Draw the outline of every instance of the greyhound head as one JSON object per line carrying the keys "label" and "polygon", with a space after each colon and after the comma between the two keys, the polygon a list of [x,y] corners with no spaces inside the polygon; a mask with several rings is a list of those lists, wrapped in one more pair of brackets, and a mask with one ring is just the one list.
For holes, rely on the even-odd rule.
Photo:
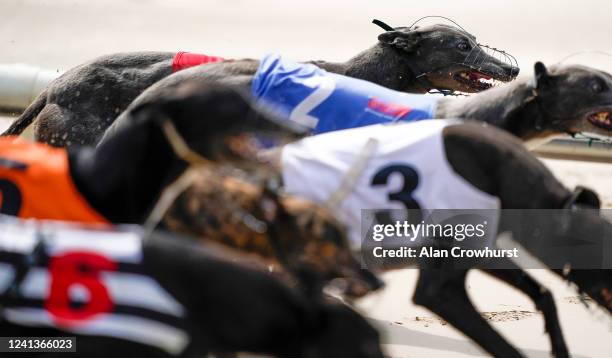
{"label": "greyhound head", "polygon": [[[576,211],[576,207],[573,211],[563,210],[562,215],[569,216],[564,219],[561,227],[567,228],[566,233],[556,237],[558,247],[567,244],[573,252],[567,258],[563,269],[556,269],[555,272],[576,285],[579,291],[588,295],[600,306],[612,314],[612,269],[598,268],[578,268],[585,263],[585,258],[594,261],[594,267],[604,258],[605,250],[610,244],[605,242],[611,240],[612,225],[600,216],[597,208]],[[586,236],[587,240],[582,241]],[[589,208],[590,204],[585,206]]]}
{"label": "greyhound head", "polygon": [[540,118],[539,125],[541,130],[549,130],[560,131],[571,134],[582,133],[594,133],[600,136],[612,137],[612,75],[602,71],[584,66],[574,65],[555,66],[548,70],[544,64],[538,61],[535,65],[534,88],[535,97],[539,106]]}
{"label": "greyhound head", "polygon": [[[289,196],[279,196],[273,191],[252,180],[251,176],[240,175],[235,172],[224,172],[221,167],[201,167],[192,183],[177,199],[164,217],[164,225],[171,230],[220,243],[265,257],[281,271],[285,270],[291,273],[310,273],[313,282],[323,283],[336,279],[344,280],[343,293],[353,297],[361,296],[382,286],[381,281],[371,272],[361,268],[361,264],[352,254],[343,228],[329,211],[307,200]],[[302,282],[305,277],[297,275]]]}
{"label": "greyhound head", "polygon": [[[575,283],[581,291],[587,294],[594,299],[596,303],[612,314],[612,270],[598,269],[576,269],[572,270],[570,266],[564,270],[556,271],[569,280]],[[601,202],[596,192],[584,187],[578,185],[563,205],[563,209],[577,209],[582,208],[591,209],[591,214],[596,214],[601,206]],[[604,241],[606,233],[605,228],[602,234]],[[588,218],[591,220],[597,220],[597,218]]]}
{"label": "greyhound head", "polygon": [[[413,73],[416,78],[426,83],[432,88],[473,93],[488,89],[493,86],[493,80],[505,82],[513,80],[519,74],[519,69],[512,57],[503,52],[478,44],[475,37],[459,28],[442,24],[411,28],[399,27],[394,29],[387,27],[388,31],[379,35],[378,40],[385,46],[393,48],[398,56],[407,59],[408,71]],[[505,62],[491,55],[499,52],[499,57],[505,60]]]}
{"label": "greyhound head", "polygon": [[612,270],[605,267],[605,262],[609,262],[607,249],[610,245],[612,229],[612,224],[601,215],[599,209],[600,202],[596,193],[584,187],[577,187],[574,192],[570,193],[560,208],[551,210],[529,210],[522,215],[520,221],[515,223],[515,227],[520,227],[518,238],[522,245],[556,273],[576,285],[579,291],[588,295],[600,306],[612,314]]}
{"label": "greyhound head", "polygon": [[[304,199],[290,196],[286,196],[282,202],[283,206],[281,216],[287,218],[283,220],[289,231],[293,227],[294,236],[293,240],[299,239],[294,249],[294,262],[298,265],[320,274],[325,281],[334,280],[336,284],[340,284],[341,292],[352,297],[360,297],[380,288],[385,284],[372,272],[364,268],[360,261],[356,259],[350,247],[345,229],[341,223],[337,221],[332,212],[314,203]],[[294,218],[292,223],[288,218]]]}

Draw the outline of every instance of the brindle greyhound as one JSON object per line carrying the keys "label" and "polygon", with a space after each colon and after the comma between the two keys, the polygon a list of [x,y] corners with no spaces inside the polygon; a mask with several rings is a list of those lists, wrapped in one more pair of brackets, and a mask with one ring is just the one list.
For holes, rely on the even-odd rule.
{"label": "brindle greyhound", "polygon": [[[495,128],[466,123],[450,125],[443,130],[444,151],[452,169],[474,187],[499,199],[502,209],[558,209],[580,206],[598,207],[599,203],[596,194],[585,189],[570,192],[538,161],[525,149],[521,142],[506,132]],[[443,261],[421,262],[421,272],[414,296],[415,302],[428,308],[459,329],[495,356],[520,356],[519,352],[501,337],[476,311],[467,296],[464,283],[468,270],[446,268],[449,262]],[[559,357],[567,357],[568,353],[560,327],[553,298],[549,291],[508,261],[504,266],[517,268],[513,270],[486,270],[489,274],[525,292],[543,313],[554,354]],[[551,225],[549,241],[565,243],[585,234],[601,241],[607,239],[598,233],[612,232],[612,226],[594,211],[575,210],[570,212],[561,210],[558,219],[564,225]],[[174,227],[189,227],[192,233],[203,235],[211,231],[201,209],[211,206],[207,204],[212,195],[196,185],[170,213],[167,220]],[[581,291],[591,296],[600,305],[612,313],[612,279],[608,270],[569,270],[555,270],[555,272],[577,285]],[[528,250],[536,250],[542,241],[533,230],[535,236],[521,236],[520,244]],[[161,102],[156,108],[163,113],[170,113]],[[554,265],[544,257],[540,257],[550,268]],[[565,263],[570,267],[576,267],[571,258]],[[502,224],[499,232],[513,228]],[[398,266],[404,267],[407,261],[401,261]],[[600,255],[601,245],[596,250]],[[180,108],[179,104],[170,107]]]}
{"label": "brindle greyhound", "polygon": [[[102,57],[68,71],[49,85],[3,135],[18,135],[35,120],[35,139],[56,146],[64,146],[97,143],[104,131],[129,104],[146,89],[163,78],[167,80],[158,84],[153,92],[166,87],[174,88],[179,83],[192,78],[204,80],[222,79],[227,83],[249,81],[257,69],[258,61],[248,59],[198,66],[171,75],[174,53],[165,52],[116,54]],[[518,75],[519,69],[487,54],[475,41],[475,37],[455,27],[444,25],[433,25],[412,29],[401,27],[380,34],[377,44],[343,63],[320,61],[312,62],[329,71],[367,80],[398,91],[424,93],[431,89],[442,89],[475,92],[490,88],[490,84],[483,80],[491,78],[502,81],[510,81]],[[466,62],[467,56],[478,59],[477,67]]]}
{"label": "brindle greyhound", "polygon": [[[206,241],[214,241],[224,245],[257,255],[265,259],[271,269],[279,276],[292,280],[290,274],[307,267],[314,268],[320,282],[334,280],[334,286],[342,288],[343,294],[352,297],[360,297],[383,286],[381,282],[367,270],[360,273],[364,278],[356,280],[352,278],[358,264],[350,249],[343,226],[338,222],[330,211],[303,199],[285,195],[277,197],[261,184],[248,179],[252,175],[224,175],[222,169],[210,165],[205,167],[199,167],[185,190],[178,196],[164,216],[162,223],[166,229]],[[270,230],[264,231],[257,227],[257,220],[244,220],[245,215],[255,218],[264,218],[269,215],[272,209],[277,219],[267,221]]]}

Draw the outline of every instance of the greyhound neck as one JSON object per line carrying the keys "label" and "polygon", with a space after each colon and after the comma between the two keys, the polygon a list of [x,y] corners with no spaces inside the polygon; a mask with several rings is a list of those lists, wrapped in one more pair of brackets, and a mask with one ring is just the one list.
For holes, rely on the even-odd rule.
{"label": "greyhound neck", "polygon": [[436,118],[459,118],[475,120],[486,122],[511,132],[512,134],[525,140],[533,138],[540,131],[535,127],[541,116],[537,105],[533,99],[532,87],[527,80],[522,79],[484,91],[466,98],[443,98],[437,103]]}
{"label": "greyhound neck", "polygon": [[428,89],[422,87],[413,74],[407,56],[396,53],[400,51],[379,43],[362,52],[345,62],[337,63],[322,61],[313,61],[312,63],[330,72],[348,76],[369,81],[388,88],[398,91],[414,93],[425,93]]}
{"label": "greyhound neck", "polygon": [[153,121],[135,120],[95,149],[91,156],[75,161],[81,168],[72,171],[77,186],[79,190],[96,210],[112,222],[131,223],[141,223],[154,204],[163,188],[180,174],[186,168],[185,164],[176,157],[158,125]]}

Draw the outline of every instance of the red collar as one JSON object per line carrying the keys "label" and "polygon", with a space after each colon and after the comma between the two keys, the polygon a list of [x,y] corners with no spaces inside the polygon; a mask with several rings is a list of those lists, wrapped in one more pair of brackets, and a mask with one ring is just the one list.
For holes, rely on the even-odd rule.
{"label": "red collar", "polygon": [[180,51],[175,56],[172,65],[172,71],[175,72],[188,68],[203,64],[220,62],[225,60],[224,58],[220,57],[204,55],[205,54],[199,54]]}

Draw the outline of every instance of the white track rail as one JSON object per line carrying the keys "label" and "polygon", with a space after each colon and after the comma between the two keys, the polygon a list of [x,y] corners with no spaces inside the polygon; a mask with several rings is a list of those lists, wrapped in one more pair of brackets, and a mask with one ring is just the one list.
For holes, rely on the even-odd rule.
{"label": "white track rail", "polygon": [[558,139],[534,149],[534,153],[539,156],[544,158],[559,159],[568,159],[582,161],[587,161],[607,163],[612,163],[612,146],[611,142],[592,141],[580,139]]}
{"label": "white track rail", "polygon": [[17,110],[26,108],[45,87],[53,80],[62,74],[57,71],[43,69],[25,64],[0,64],[0,108],[5,109]]}

